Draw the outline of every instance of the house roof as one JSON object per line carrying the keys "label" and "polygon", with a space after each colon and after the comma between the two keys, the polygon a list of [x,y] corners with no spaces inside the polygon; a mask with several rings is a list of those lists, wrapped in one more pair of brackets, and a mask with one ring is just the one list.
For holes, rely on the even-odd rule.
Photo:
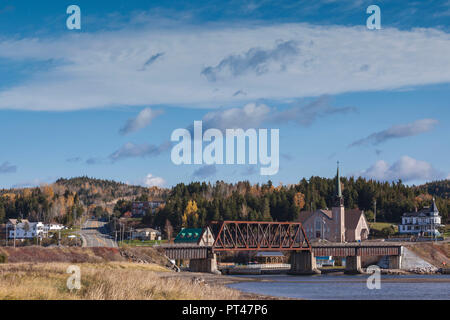
{"label": "house roof", "polygon": [[309,219],[314,213],[319,212],[329,219],[332,219],[332,212],[331,210],[319,209],[315,211],[304,211],[300,212],[299,216],[297,220],[299,222],[303,223]]}
{"label": "house roof", "polygon": [[183,228],[180,232],[176,237],[174,241],[176,243],[189,243],[198,242],[200,239],[202,235],[202,231],[204,231],[200,228]]}
{"label": "house roof", "polygon": [[359,209],[346,209],[345,212],[345,228],[348,229],[353,230],[357,228],[358,223],[360,220],[361,216],[364,216],[363,211],[362,211]]}
{"label": "house roof", "polygon": [[[352,230],[356,229],[356,228],[361,217],[362,216],[364,216],[363,211],[359,209],[345,209],[345,225],[346,229]],[[317,212],[321,213],[324,216],[329,219],[333,219],[332,210],[329,210],[319,209],[315,211],[301,211],[297,220],[298,221],[302,223],[304,223],[310,218]]]}
{"label": "house roof", "polygon": [[22,219],[21,222],[18,222],[18,219],[8,219],[8,223],[15,225],[19,223],[28,223],[30,222],[26,219]]}
{"label": "house roof", "polygon": [[435,198],[434,197],[431,206],[426,206],[421,209],[421,210],[413,212],[404,213],[403,216],[408,217],[427,216],[431,216],[435,214],[439,214],[439,211],[437,207],[435,202]]}

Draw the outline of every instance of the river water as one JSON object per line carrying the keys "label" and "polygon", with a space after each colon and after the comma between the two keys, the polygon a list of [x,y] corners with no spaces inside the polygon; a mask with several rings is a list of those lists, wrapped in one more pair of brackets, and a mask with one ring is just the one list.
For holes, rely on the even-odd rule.
{"label": "river water", "polygon": [[260,281],[234,283],[227,286],[246,292],[275,296],[293,298],[331,300],[352,300],[356,299],[369,300],[450,300],[450,275],[381,275],[381,289],[368,289],[367,284],[368,275],[329,275],[305,276],[273,275],[245,276],[241,277],[256,279]]}

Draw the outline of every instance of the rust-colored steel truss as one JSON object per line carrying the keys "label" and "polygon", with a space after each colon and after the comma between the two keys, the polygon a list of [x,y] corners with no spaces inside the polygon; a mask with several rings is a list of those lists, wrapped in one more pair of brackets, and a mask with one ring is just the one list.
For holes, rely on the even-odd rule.
{"label": "rust-colored steel truss", "polygon": [[215,239],[213,247],[213,251],[249,251],[253,250],[268,251],[283,251],[288,250],[297,251],[304,250],[311,251],[311,246],[301,223],[295,222],[266,222],[244,221],[224,221],[222,222],[212,222],[211,226]]}

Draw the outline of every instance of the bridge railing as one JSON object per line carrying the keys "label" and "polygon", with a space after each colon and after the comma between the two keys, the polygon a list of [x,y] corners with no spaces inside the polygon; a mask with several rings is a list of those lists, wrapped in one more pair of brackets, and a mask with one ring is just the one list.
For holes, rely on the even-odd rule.
{"label": "bridge railing", "polygon": [[297,222],[266,222],[244,221],[223,221],[221,222],[212,222],[210,226],[214,236],[215,240],[213,247],[213,251],[250,251],[254,250],[263,251],[296,250],[294,251],[304,250],[311,251],[311,246],[301,223]]}

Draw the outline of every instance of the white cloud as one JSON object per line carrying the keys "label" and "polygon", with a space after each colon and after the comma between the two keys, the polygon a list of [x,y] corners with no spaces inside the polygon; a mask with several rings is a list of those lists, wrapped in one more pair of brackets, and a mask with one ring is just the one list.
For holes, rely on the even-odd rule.
{"label": "white cloud", "polygon": [[437,179],[441,179],[445,176],[433,167],[429,162],[417,160],[408,156],[402,156],[400,159],[391,165],[383,160],[379,160],[372,166],[366,170],[360,172],[360,175],[367,178],[383,181],[393,181],[401,179],[403,182],[414,181],[428,181]]}
{"label": "white cloud", "polygon": [[205,128],[216,128],[224,130],[230,128],[241,128],[245,129],[258,127],[264,122],[282,123],[293,122],[302,126],[307,126],[311,124],[319,118],[332,114],[353,112],[357,109],[353,107],[335,107],[330,104],[330,98],[324,95],[306,104],[302,104],[299,102],[290,103],[286,109],[280,110],[274,107],[272,108],[264,104],[249,103],[240,108],[232,108],[214,111],[207,113],[203,118],[203,124]]}
{"label": "white cloud", "polygon": [[145,178],[144,184],[149,187],[154,187],[152,186],[160,187],[164,186],[166,183],[166,182],[163,178],[154,176],[152,174],[148,174]]}
{"label": "white cloud", "polygon": [[272,110],[271,108],[264,104],[250,103],[241,108],[233,108],[215,111],[207,113],[203,118],[203,121],[205,128],[216,128],[224,130],[225,129],[242,128],[244,129],[257,127],[267,119]]}
{"label": "white cloud", "polygon": [[[65,34],[59,38],[0,39],[0,58],[51,65],[46,72],[36,71],[28,80],[0,91],[0,109],[55,110],[67,110],[93,108],[109,106],[171,104],[210,107],[250,102],[260,98],[280,99],[357,91],[395,89],[410,86],[450,82],[450,54],[442,54],[450,51],[450,37],[448,33],[432,29],[417,29],[406,31],[389,28],[370,32],[363,26],[354,27],[334,26],[314,26],[306,24],[279,24],[266,26],[259,25],[239,26],[209,26],[159,29],[104,31],[95,33]],[[209,66],[217,67],[224,61],[223,68],[215,69],[221,76],[211,83],[201,72]],[[276,47],[280,43],[296,43],[295,49],[278,59]],[[256,61],[249,52],[269,52],[268,57]],[[222,77],[223,71],[229,70],[232,65],[233,71],[229,77]],[[246,95],[232,96],[239,90],[245,91]],[[149,60],[164,52],[163,58]],[[264,72],[253,72],[261,67]]]}
{"label": "white cloud", "polygon": [[126,124],[123,128],[121,128],[119,132],[124,135],[137,131],[144,128],[150,124],[152,120],[158,116],[163,112],[159,110],[153,110],[149,108],[147,108],[143,110],[135,117],[137,118],[129,119]]}

